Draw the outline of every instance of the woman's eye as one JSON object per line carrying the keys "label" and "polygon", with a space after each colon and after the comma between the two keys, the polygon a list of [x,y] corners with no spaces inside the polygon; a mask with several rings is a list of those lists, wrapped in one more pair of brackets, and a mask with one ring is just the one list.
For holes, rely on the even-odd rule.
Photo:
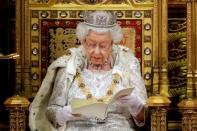
{"label": "woman's eye", "polygon": [[109,47],[109,44],[108,43],[104,43],[100,45],[100,49],[101,48],[105,49]]}
{"label": "woman's eye", "polygon": [[106,48],[106,45],[102,45],[99,47],[103,48]]}
{"label": "woman's eye", "polygon": [[91,47],[96,47],[96,44],[92,43],[89,43],[88,46]]}

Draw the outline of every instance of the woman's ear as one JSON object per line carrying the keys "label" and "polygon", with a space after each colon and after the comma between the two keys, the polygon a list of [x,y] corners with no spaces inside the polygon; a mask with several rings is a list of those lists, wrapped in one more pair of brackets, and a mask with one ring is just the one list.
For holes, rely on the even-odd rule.
{"label": "woman's ear", "polygon": [[85,43],[85,39],[81,40],[80,41],[80,42],[83,46]]}

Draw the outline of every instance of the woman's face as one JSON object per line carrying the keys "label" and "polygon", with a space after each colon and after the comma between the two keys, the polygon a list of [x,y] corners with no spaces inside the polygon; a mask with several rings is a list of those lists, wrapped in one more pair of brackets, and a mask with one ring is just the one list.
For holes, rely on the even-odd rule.
{"label": "woman's face", "polygon": [[102,33],[97,33],[93,31],[90,31],[88,35],[85,38],[84,42],[84,46],[86,54],[86,55],[88,59],[92,64],[99,65],[104,64],[108,59],[112,51],[112,38],[110,32]]}

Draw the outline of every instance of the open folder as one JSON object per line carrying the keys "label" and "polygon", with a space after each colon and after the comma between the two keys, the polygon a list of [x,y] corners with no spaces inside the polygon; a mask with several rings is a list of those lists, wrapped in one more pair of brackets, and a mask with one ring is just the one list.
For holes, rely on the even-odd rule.
{"label": "open folder", "polygon": [[71,101],[72,113],[72,114],[77,115],[83,115],[89,117],[95,117],[101,119],[105,119],[107,115],[107,108],[109,104],[114,102],[115,101],[119,98],[125,96],[130,95],[134,88],[126,88],[124,89],[123,89],[117,92],[112,98],[109,102],[100,102],[96,100],[91,100],[75,98]]}

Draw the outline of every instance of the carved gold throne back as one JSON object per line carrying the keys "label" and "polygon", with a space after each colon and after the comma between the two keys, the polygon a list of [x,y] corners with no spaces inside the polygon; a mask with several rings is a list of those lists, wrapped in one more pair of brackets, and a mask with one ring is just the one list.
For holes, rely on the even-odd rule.
{"label": "carved gold throne back", "polygon": [[31,76],[27,79],[30,80],[30,87],[25,91],[25,95],[29,97],[34,97],[38,90],[49,65],[54,60],[67,52],[68,48],[75,47],[81,44],[76,38],[75,33],[76,24],[83,20],[82,19],[84,10],[108,10],[115,11],[118,19],[118,23],[122,28],[124,34],[124,38],[120,44],[124,45],[130,48],[141,63],[142,75],[145,79],[145,82],[149,95],[153,89],[151,89],[152,78],[151,75],[153,59],[153,46],[154,42],[153,37],[154,32],[153,31],[154,27],[153,22],[154,2],[151,0],[140,1],[138,0],[105,0],[98,1],[78,0],[68,1],[70,0],[53,0],[43,1],[29,0],[29,5],[27,9],[29,14],[27,26],[32,28],[26,31],[28,35],[25,39],[27,48],[25,52],[25,61],[28,60],[29,70],[31,72]]}

